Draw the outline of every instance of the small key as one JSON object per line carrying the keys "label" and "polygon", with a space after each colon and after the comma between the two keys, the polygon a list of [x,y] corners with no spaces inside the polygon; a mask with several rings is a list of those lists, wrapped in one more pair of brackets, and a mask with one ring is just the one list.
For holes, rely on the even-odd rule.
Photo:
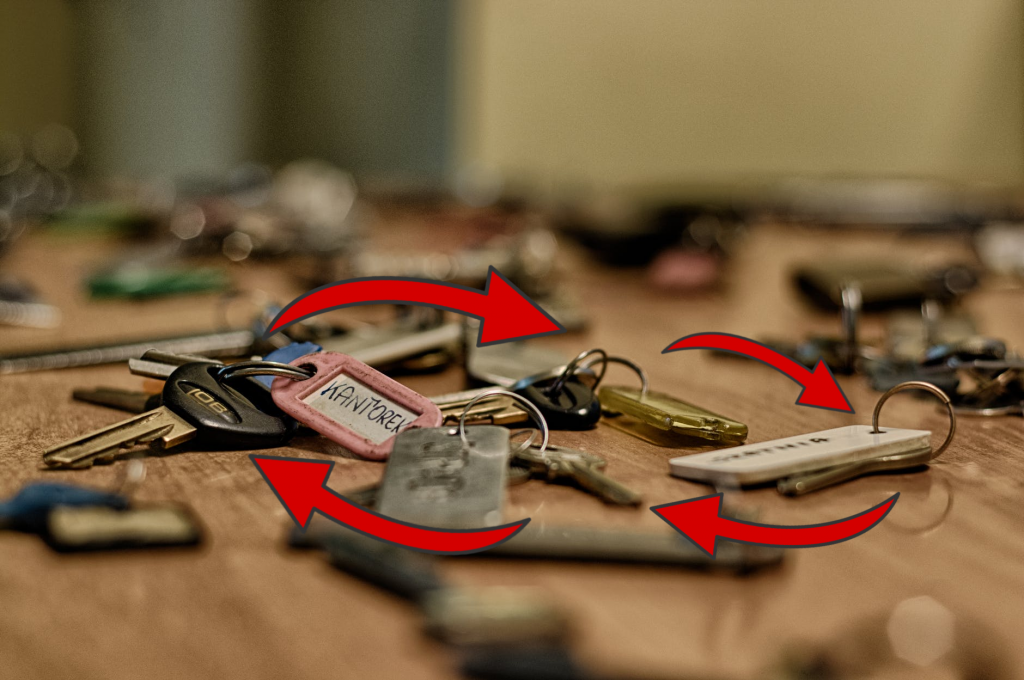
{"label": "small key", "polygon": [[48,516],[53,509],[59,506],[100,506],[120,510],[127,508],[129,503],[127,498],[119,494],[91,488],[59,483],[34,482],[25,485],[19,492],[9,499],[0,503],[0,528],[28,533],[41,534],[46,530]]}
{"label": "small key", "polygon": [[161,380],[166,380],[176,368],[188,363],[210,363],[224,365],[221,361],[206,357],[190,354],[178,354],[155,349],[151,349],[144,352],[140,358],[128,359],[129,370],[132,374]]}
{"label": "small key", "polygon": [[[167,380],[162,394],[163,406],[50,448],[42,454],[45,464],[52,467],[73,468],[87,468],[98,462],[108,462],[125,449],[141,443],[153,443],[162,448],[170,448],[200,436],[205,446],[229,449],[253,449],[280,446],[289,440],[295,429],[294,422],[281,416],[262,389],[250,389],[245,393],[219,383],[213,374],[220,366],[207,363],[190,363],[177,368]],[[240,380],[236,386],[240,389],[247,386]]]}
{"label": "small key", "polygon": [[585,452],[558,446],[549,445],[543,453],[535,446],[513,452],[514,461],[549,481],[564,480],[571,480],[584,489],[609,504],[637,506],[643,501],[641,495],[600,472],[606,465],[606,461],[596,456]]}
{"label": "small key", "polygon": [[[518,424],[530,420],[530,414],[509,398],[497,395],[478,401],[466,415],[466,425],[486,424],[497,425]],[[490,386],[430,397],[430,400],[440,408],[443,418],[443,424],[457,424],[465,408],[474,398],[486,391],[494,389]]]}
{"label": "small key", "polygon": [[162,396],[159,392],[155,394],[139,391],[103,387],[91,389],[75,389],[71,396],[76,400],[112,408],[132,413],[140,414],[156,409],[162,405]]}

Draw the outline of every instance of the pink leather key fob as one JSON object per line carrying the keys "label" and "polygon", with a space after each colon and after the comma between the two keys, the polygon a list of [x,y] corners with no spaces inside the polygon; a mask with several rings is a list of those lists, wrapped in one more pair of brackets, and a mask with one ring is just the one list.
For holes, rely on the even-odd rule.
{"label": "pink leather key fob", "polygon": [[295,359],[290,365],[316,368],[316,373],[311,379],[298,381],[280,377],[274,380],[271,393],[275,405],[298,421],[364,458],[378,460],[386,459],[390,454],[395,436],[411,427],[440,427],[443,419],[440,409],[430,400],[350,356],[332,352],[320,352]]}

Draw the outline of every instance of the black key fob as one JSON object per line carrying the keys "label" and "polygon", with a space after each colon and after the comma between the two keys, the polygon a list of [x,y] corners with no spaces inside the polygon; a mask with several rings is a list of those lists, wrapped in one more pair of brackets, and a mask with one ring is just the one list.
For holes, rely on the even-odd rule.
{"label": "black key fob", "polygon": [[222,366],[208,363],[190,363],[178,367],[166,380],[162,395],[163,405],[197,428],[197,439],[201,439],[203,445],[226,449],[257,449],[281,446],[288,442],[296,430],[297,424],[277,408],[268,392],[258,382],[246,380],[235,381],[229,386],[219,381],[214,375]]}
{"label": "black key fob", "polygon": [[535,405],[545,418],[550,429],[563,430],[585,430],[593,428],[601,417],[601,409],[598,397],[590,388],[575,377],[569,377],[557,391],[549,389],[556,379],[534,382],[529,378],[521,380],[512,387],[511,391],[527,399]]}

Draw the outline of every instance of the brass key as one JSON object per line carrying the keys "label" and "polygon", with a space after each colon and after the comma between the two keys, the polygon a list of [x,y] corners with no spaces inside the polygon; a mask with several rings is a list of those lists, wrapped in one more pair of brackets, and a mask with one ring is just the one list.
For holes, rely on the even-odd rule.
{"label": "brass key", "polygon": [[[478,401],[466,415],[466,423],[472,425],[486,424],[497,425],[508,425],[526,422],[530,417],[528,412],[517,405],[514,400],[499,394]],[[476,397],[487,390],[493,390],[493,387],[483,387],[437,396],[429,398],[441,409],[444,419],[444,424],[456,424],[464,409]]]}
{"label": "brass key", "polygon": [[606,461],[595,455],[569,448],[550,445],[542,453],[539,448],[534,447],[513,451],[513,462],[529,469],[533,474],[541,476],[547,481],[555,481],[561,479],[571,480],[585,490],[597,496],[604,502],[619,505],[639,505],[642,501],[641,495],[600,471],[606,466]]}

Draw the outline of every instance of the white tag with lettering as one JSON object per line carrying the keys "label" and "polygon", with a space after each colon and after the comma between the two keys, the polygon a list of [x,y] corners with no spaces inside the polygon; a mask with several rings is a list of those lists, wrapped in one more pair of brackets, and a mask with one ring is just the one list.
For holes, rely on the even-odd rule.
{"label": "white tag with lettering", "polygon": [[336,423],[375,443],[379,444],[406,429],[419,415],[399,405],[347,375],[338,373],[327,385],[322,386],[306,397],[302,401]]}
{"label": "white tag with lettering", "polygon": [[749,485],[778,480],[798,473],[812,471],[865,459],[930,448],[930,431],[888,428],[874,434],[870,425],[855,425],[781,439],[679,457],[670,460],[671,473],[675,476],[688,479],[738,486]]}

